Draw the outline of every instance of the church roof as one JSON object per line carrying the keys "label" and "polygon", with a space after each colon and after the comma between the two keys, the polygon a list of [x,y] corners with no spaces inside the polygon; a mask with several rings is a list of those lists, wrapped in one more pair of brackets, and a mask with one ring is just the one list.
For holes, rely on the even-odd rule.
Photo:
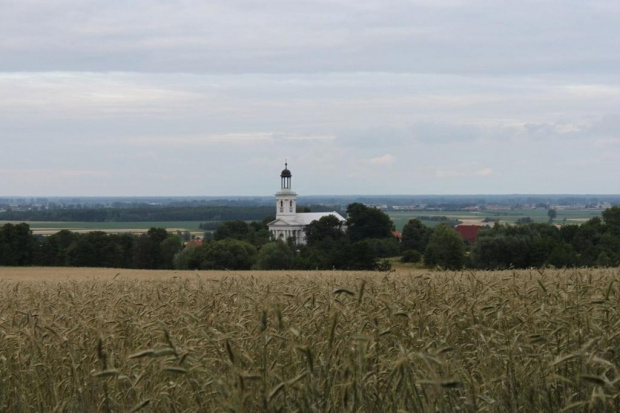
{"label": "church roof", "polygon": [[325,216],[334,216],[341,221],[346,221],[338,212],[333,211],[333,212],[298,213],[292,216],[285,216],[279,217],[273,221],[268,224],[270,226],[277,222],[277,221],[284,222],[292,226],[299,225],[304,226],[308,225],[312,222],[321,218]]}
{"label": "church roof", "polygon": [[313,221],[318,220],[317,221],[323,217],[333,215],[341,221],[346,221],[341,215],[334,211],[332,212],[322,212],[296,213],[296,221],[301,223],[303,225],[308,225]]}
{"label": "church roof", "polygon": [[285,162],[285,168],[286,169],[282,170],[280,177],[281,175],[281,178],[290,178],[292,177],[292,173],[291,172],[288,168],[288,164],[289,163]]}

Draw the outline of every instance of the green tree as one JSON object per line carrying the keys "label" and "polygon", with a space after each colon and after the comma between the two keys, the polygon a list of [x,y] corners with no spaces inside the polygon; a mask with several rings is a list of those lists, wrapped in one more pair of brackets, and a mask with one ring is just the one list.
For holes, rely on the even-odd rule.
{"label": "green tree", "polygon": [[620,206],[615,206],[610,208],[609,208],[602,212],[602,216],[605,224],[609,227],[614,234],[620,236]]}
{"label": "green tree", "polygon": [[188,270],[194,270],[201,269],[202,262],[205,261],[206,257],[205,254],[206,252],[204,247],[193,244],[189,244],[175,255],[173,259],[173,264],[175,269]]}
{"label": "green tree", "polygon": [[79,234],[66,230],[62,230],[44,238],[40,244],[37,256],[37,264],[44,266],[68,266],[67,253],[70,246],[79,239]]}
{"label": "green tree", "polygon": [[161,244],[168,238],[169,234],[164,228],[150,228],[148,232],[140,236],[135,240],[134,247],[133,265],[135,268],[148,269],[161,269],[166,268],[170,265],[164,259],[170,259],[173,257],[165,257],[162,255]]}
{"label": "green tree", "polygon": [[547,210],[547,214],[549,218],[549,223],[553,222],[553,221],[557,216],[557,210],[555,209],[550,208]]}
{"label": "green tree", "polygon": [[392,236],[393,224],[389,216],[378,209],[373,207],[368,207],[360,203],[353,203],[348,206],[347,211],[347,233],[351,241],[354,242],[372,238],[388,238]]}
{"label": "green tree", "polygon": [[214,240],[218,241],[226,239],[247,240],[250,233],[250,225],[244,221],[240,220],[233,220],[222,223],[215,231],[214,234]]}
{"label": "green tree", "polygon": [[551,265],[557,268],[572,267],[576,265],[578,260],[575,252],[573,248],[570,244],[562,242],[558,242],[554,247],[549,256],[546,262],[547,265]]}
{"label": "green tree", "polygon": [[174,268],[174,258],[176,254],[180,252],[183,248],[183,243],[180,237],[176,235],[171,234],[160,243],[161,261],[159,268],[168,269]]}
{"label": "green tree", "polygon": [[229,239],[225,240],[210,242],[199,248],[204,248],[204,260],[201,262],[200,269],[233,270],[250,270],[255,261],[257,253],[256,247],[247,242]]}
{"label": "green tree", "polygon": [[418,219],[412,219],[407,222],[407,224],[403,227],[401,243],[401,248],[403,251],[410,250],[415,250],[421,253],[425,251],[429,240],[432,234],[433,230],[425,225]]}
{"label": "green tree", "polygon": [[436,228],[427,245],[424,255],[425,264],[430,267],[440,266],[447,269],[458,270],[462,268],[465,262],[465,244],[461,236],[447,224],[441,223]]}
{"label": "green tree", "polygon": [[330,243],[330,247],[332,242],[338,242],[344,239],[346,236],[342,229],[343,224],[339,219],[332,215],[328,215],[312,222],[305,228],[306,239],[307,245],[313,247],[322,244]]}
{"label": "green tree", "polygon": [[21,223],[16,225],[10,224],[3,225],[0,229],[0,265],[13,266],[25,266],[32,265],[35,256],[36,246],[36,241],[31,232],[28,224]]}
{"label": "green tree", "polygon": [[268,243],[263,246],[258,253],[256,262],[254,268],[261,270],[283,270],[292,268],[294,264],[295,252],[288,244],[280,240]]}
{"label": "green tree", "polygon": [[122,256],[122,248],[114,240],[111,236],[101,231],[94,231],[81,235],[67,250],[67,263],[69,266],[82,267],[106,267],[110,268],[119,267]]}

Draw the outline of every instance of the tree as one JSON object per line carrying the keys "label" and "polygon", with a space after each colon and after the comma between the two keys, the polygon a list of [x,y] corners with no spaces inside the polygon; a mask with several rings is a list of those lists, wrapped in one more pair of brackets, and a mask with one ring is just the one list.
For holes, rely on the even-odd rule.
{"label": "tree", "polygon": [[176,235],[171,234],[160,243],[161,261],[159,268],[168,269],[174,268],[174,258],[176,254],[180,252],[183,248],[183,243],[180,237]]}
{"label": "tree", "polygon": [[70,246],[79,239],[79,234],[66,230],[62,230],[47,237],[46,236],[40,244],[37,256],[37,264],[44,266],[64,266],[68,265],[67,256],[67,252]]}
{"label": "tree", "polygon": [[205,248],[194,244],[189,244],[174,256],[173,261],[174,269],[189,270],[196,270],[201,268],[201,264],[205,259]]}
{"label": "tree", "polygon": [[547,214],[549,218],[549,223],[553,222],[553,221],[557,216],[557,210],[555,209],[550,208],[547,210]]}
{"label": "tree", "polygon": [[342,223],[339,219],[332,215],[322,217],[318,220],[312,221],[305,229],[306,239],[307,245],[313,247],[328,243],[328,242],[339,241],[346,237],[346,235],[342,230]]}
{"label": "tree", "polygon": [[620,206],[615,206],[610,208],[609,208],[602,212],[602,216],[605,224],[610,227],[611,231],[620,237]]}
{"label": "tree", "polygon": [[575,266],[577,262],[577,257],[573,247],[569,244],[562,242],[560,242],[555,245],[548,258],[545,264],[554,266],[555,268],[571,267]]}
{"label": "tree", "polygon": [[355,242],[371,238],[387,238],[392,236],[393,224],[389,216],[378,209],[373,207],[368,207],[360,203],[353,203],[348,206],[347,211],[347,233],[351,241]]}
{"label": "tree", "polygon": [[403,227],[401,243],[401,248],[403,251],[410,250],[415,250],[421,253],[425,251],[429,240],[432,234],[433,230],[425,225],[418,219],[412,219],[407,222],[407,224]]}
{"label": "tree", "polygon": [[225,240],[210,242],[198,248],[204,248],[204,259],[200,265],[200,269],[235,270],[250,270],[255,261],[257,253],[256,247],[247,242],[229,239]]}
{"label": "tree", "polygon": [[430,267],[440,266],[447,269],[458,270],[462,268],[465,262],[465,244],[461,236],[447,224],[441,223],[436,228],[427,245],[424,255],[425,264]]}
{"label": "tree", "polygon": [[239,220],[234,220],[222,223],[214,232],[214,240],[218,241],[221,240],[228,239],[247,240],[250,232],[250,226],[245,221]]}
{"label": "tree", "polygon": [[32,264],[35,256],[36,241],[31,232],[28,224],[21,223],[16,225],[10,224],[6,224],[0,228],[0,265],[15,266],[26,266]]}
{"label": "tree", "polygon": [[107,268],[119,267],[122,256],[122,250],[120,246],[114,242],[114,239],[104,232],[100,231],[94,231],[81,235],[67,250],[67,263],[69,266],[84,267],[109,267]]}
{"label": "tree", "polygon": [[254,268],[261,270],[278,270],[289,269],[293,267],[294,257],[295,252],[284,242],[280,240],[268,243],[263,246],[258,253],[257,259]]}
{"label": "tree", "polygon": [[133,265],[135,268],[148,269],[159,269],[168,268],[170,264],[166,262],[167,259],[171,260],[173,256],[166,256],[162,255],[161,244],[168,238],[169,234],[164,228],[150,228],[148,232],[137,238],[134,244],[134,250]]}

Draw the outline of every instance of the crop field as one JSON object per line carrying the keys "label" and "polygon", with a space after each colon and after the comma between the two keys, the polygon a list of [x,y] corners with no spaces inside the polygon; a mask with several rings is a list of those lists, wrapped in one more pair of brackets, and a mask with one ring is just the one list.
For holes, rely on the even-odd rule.
{"label": "crop field", "polygon": [[[147,232],[151,227],[165,228],[170,231],[185,230],[202,235],[205,231],[199,228],[201,221],[172,221],[158,222],[154,221],[150,222],[63,222],[41,221],[25,221],[30,227],[34,234],[50,235],[64,229],[76,232],[103,231],[107,232],[122,233],[126,232],[133,233]],[[6,223],[18,224],[22,221],[0,221],[0,227]]]}
{"label": "crop field", "polygon": [[[526,217],[530,217],[534,223],[547,223],[549,218],[546,210],[528,210],[514,209],[516,210],[496,211],[407,211],[387,212],[394,223],[396,228],[401,231],[404,225],[411,219],[421,217],[421,221],[426,225],[432,227],[438,225],[440,221],[431,220],[430,217],[437,216],[444,216],[450,219],[456,219],[461,221],[465,224],[475,224],[477,225],[488,224],[492,225],[496,220],[502,223],[515,223],[519,218]],[[597,210],[583,209],[581,210],[558,210],[554,223],[561,224],[580,224],[594,217],[600,217],[602,210]],[[492,222],[483,222],[486,218],[492,219]],[[425,217],[429,217],[429,219],[422,219]]]}
{"label": "crop field", "polygon": [[0,412],[61,411],[72,412],[95,411],[193,412],[198,411],[434,411],[497,412],[620,411],[620,269],[589,269],[489,272],[433,272],[418,270],[381,273],[357,272],[191,272],[58,268],[0,268]]}

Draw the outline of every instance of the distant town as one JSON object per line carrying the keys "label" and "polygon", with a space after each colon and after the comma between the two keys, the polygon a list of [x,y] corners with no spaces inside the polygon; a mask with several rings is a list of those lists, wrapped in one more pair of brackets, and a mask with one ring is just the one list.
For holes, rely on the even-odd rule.
{"label": "distant town", "polygon": [[[347,196],[327,195],[299,196],[299,205],[311,205],[333,209],[342,210],[350,203],[357,202],[386,211],[466,211],[470,212],[524,210],[603,210],[610,207],[620,205],[620,195],[568,195],[353,195]],[[0,212],[11,211],[26,211],[92,208],[122,208],[216,206],[264,206],[273,204],[273,196],[239,196],[221,197],[189,196],[187,197],[0,197]]]}

